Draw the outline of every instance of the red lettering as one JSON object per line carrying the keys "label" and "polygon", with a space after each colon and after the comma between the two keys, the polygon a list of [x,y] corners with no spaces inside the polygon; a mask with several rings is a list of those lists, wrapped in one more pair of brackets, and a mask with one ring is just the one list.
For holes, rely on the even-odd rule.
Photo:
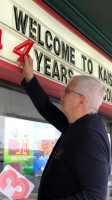
{"label": "red lettering", "polygon": [[[34,43],[32,40],[29,39],[27,40],[14,48],[13,52],[21,57],[18,58],[18,62],[22,62],[20,63],[24,62],[24,55],[28,55],[28,54]],[[23,49],[23,51],[20,51],[20,49]]]}
{"label": "red lettering", "polygon": [[3,45],[1,43],[2,34],[2,30],[0,28],[0,49],[4,48],[3,47]]}

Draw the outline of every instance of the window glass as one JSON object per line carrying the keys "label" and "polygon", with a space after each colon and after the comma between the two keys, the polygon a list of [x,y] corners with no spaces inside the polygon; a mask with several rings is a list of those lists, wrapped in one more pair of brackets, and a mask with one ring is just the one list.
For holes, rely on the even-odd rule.
{"label": "window glass", "polygon": [[30,196],[33,195],[33,198],[36,199],[35,195],[37,195],[37,193],[42,173],[44,169],[48,159],[51,153],[53,148],[57,141],[60,135],[60,132],[51,125],[49,123],[39,122],[15,118],[12,117],[0,116],[0,173],[4,168],[5,166],[10,165],[23,175],[35,185],[33,192]]}

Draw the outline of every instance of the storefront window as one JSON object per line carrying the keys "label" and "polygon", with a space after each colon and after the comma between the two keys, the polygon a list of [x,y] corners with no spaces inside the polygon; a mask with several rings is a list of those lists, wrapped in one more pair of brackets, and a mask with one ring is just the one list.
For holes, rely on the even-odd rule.
{"label": "storefront window", "polygon": [[[112,154],[112,119],[106,116],[104,117],[103,115],[102,119],[103,118],[105,125],[106,131],[108,135],[109,140],[111,148],[111,156]],[[109,177],[108,186],[107,200],[111,200],[112,198],[112,155],[111,157],[111,172]]]}
{"label": "storefront window", "polygon": [[53,148],[57,141],[60,135],[60,132],[51,125],[47,123],[42,122],[38,122],[21,119],[11,117],[1,116],[0,117],[0,172],[3,170],[5,166],[10,165],[23,175],[35,185],[35,187],[31,195],[30,196],[35,199],[37,194],[38,189],[42,173]]}
{"label": "storefront window", "polygon": [[[111,200],[112,198],[112,155],[111,158],[111,173],[109,177],[108,186],[108,198],[106,199]],[[110,143],[111,147],[111,156],[112,154],[112,122],[109,123],[108,121],[107,125],[107,129]]]}

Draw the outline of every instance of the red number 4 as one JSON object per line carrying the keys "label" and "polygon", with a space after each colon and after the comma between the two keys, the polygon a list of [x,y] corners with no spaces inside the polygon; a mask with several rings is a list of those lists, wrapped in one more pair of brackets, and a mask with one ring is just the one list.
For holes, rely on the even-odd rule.
{"label": "red number 4", "polygon": [[4,48],[3,47],[3,45],[1,43],[2,34],[2,30],[0,28],[0,49]]}
{"label": "red number 4", "polygon": [[[14,53],[20,56],[18,59],[18,61],[22,63],[23,61],[24,63],[24,55],[28,55],[29,56],[28,54],[34,43],[32,40],[29,39],[24,42],[20,44],[14,48],[13,53]],[[3,47],[2,43],[1,45],[2,33],[2,29],[0,29],[0,49],[4,48]]]}
{"label": "red number 4", "polygon": [[[20,56],[18,59],[18,61],[22,63],[23,61],[24,63],[24,55],[28,55],[28,54],[34,43],[32,40],[29,39],[24,42],[15,47],[13,51],[14,53]],[[23,51],[20,51],[20,49],[23,49]]]}

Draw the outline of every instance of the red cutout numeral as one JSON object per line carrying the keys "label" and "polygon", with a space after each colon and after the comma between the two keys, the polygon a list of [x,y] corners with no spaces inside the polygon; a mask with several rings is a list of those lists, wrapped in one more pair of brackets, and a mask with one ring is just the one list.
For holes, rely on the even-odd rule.
{"label": "red cutout numeral", "polygon": [[[28,54],[34,43],[32,40],[29,39],[27,40],[14,48],[13,52],[21,57],[18,58],[18,61],[22,63],[23,61],[24,63],[24,55],[28,55]],[[21,49],[24,48],[24,50],[22,51],[19,50]]]}
{"label": "red cutout numeral", "polygon": [[7,181],[6,183],[7,178],[10,178],[11,180],[11,186],[14,188],[19,185],[20,187],[21,185],[22,190],[21,192],[15,191],[11,198],[14,199],[18,199],[18,198],[20,199],[25,198],[28,193],[29,189],[29,185],[26,179],[25,179],[21,177],[22,178],[17,178],[17,176],[15,172],[11,170],[6,170],[8,171],[4,171],[0,177],[0,187],[4,190],[7,186]]}
{"label": "red cutout numeral", "polygon": [[0,49],[4,48],[3,47],[3,45],[1,43],[2,34],[2,30],[0,28]]}

